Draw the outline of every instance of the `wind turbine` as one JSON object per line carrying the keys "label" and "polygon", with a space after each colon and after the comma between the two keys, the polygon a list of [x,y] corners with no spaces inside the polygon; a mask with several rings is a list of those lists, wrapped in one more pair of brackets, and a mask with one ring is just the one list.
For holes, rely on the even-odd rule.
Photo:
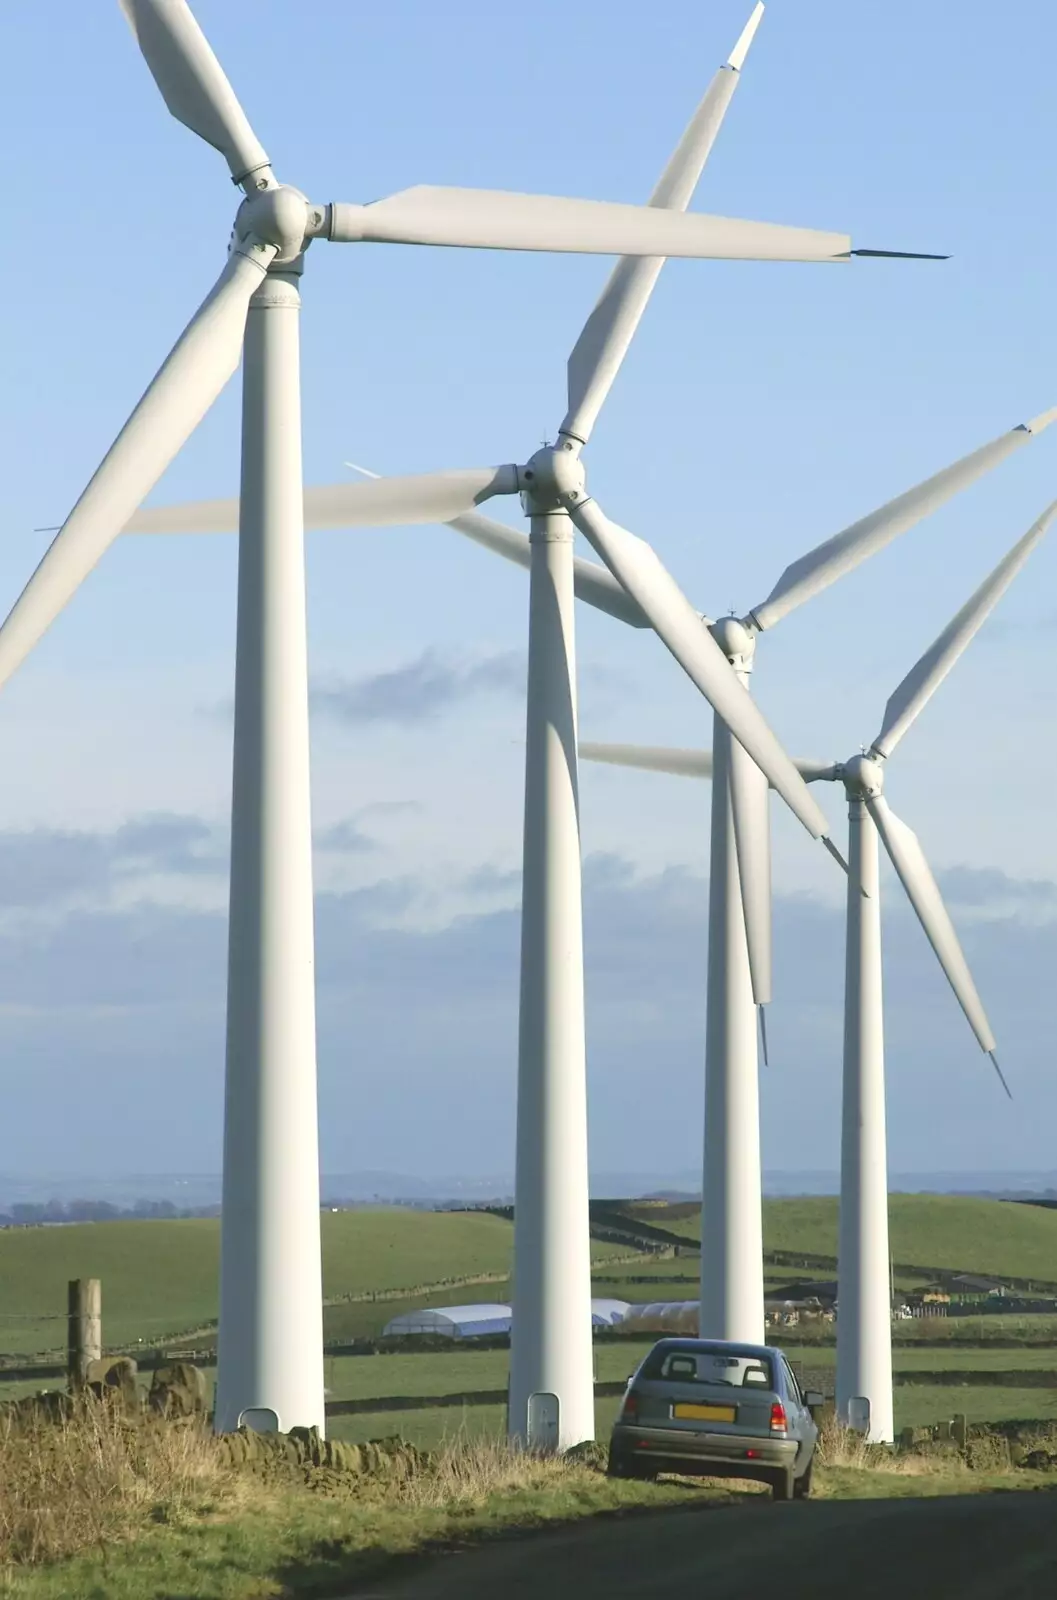
{"label": "wind turbine", "polygon": [[[811,832],[825,839],[826,820],[694,613],[647,545],[608,521],[585,493],[581,454],[664,262],[626,259],[615,268],[568,361],[568,409],[556,444],[539,450],[526,465],[305,490],[305,523],[317,527],[442,520],[531,567],[519,1064],[514,1308],[509,1417],[511,1433],[532,1442],[554,1439],[563,1447],[593,1435],[592,1353],[590,1344],[586,1126],[575,688],[572,602],[574,593],[638,626],[653,625],[704,693],[737,728],[740,737]],[[717,74],[649,203],[655,212],[684,212],[729,103],[764,7],[758,4],[729,59]],[[215,501],[139,513],[126,532],[217,531],[237,525],[238,502]],[[531,525],[529,541],[480,516],[473,508],[484,498],[520,492]],[[583,529],[613,573],[572,557],[573,524]]]}
{"label": "wind turbine", "polygon": [[[837,1410],[846,1422],[862,1417],[856,1402],[866,1401],[869,1439],[890,1442],[893,1437],[890,1270],[888,1228],[878,835],[883,842],[915,912],[982,1049],[989,1055],[1008,1095],[1009,1091],[995,1055],[995,1040],[954,929],[917,837],[892,811],[883,794],[883,766],[1057,516],[1055,501],[1017,542],[894,691],[887,704],[881,730],[869,749],[840,764],[798,759],[796,765],[807,781],[842,781],[849,801],[849,827],[839,1260]],[[721,770],[713,752],[583,743],[579,752],[586,759],[713,780],[713,821]]]}
{"label": "wind turbine", "polygon": [[[580,757],[594,761],[712,779],[708,944],[700,1330],[703,1337],[762,1342],[764,1326],[761,1189],[756,1009],[771,999],[771,882],[767,782],[716,716],[711,753],[686,752],[618,744],[580,743]],[[1057,417],[1057,408],[1004,434],[869,514],[788,566],[766,600],[740,620],[730,616],[711,625],[713,635],[745,683],[754,667],[759,635],[875,553],[1035,437]],[[797,764],[808,782],[829,770],[823,763]]]}
{"label": "wind turbine", "polygon": [[838,1255],[837,1408],[844,1421],[853,1421],[856,1399],[868,1401],[868,1438],[890,1442],[894,1436],[893,1418],[880,905],[878,866],[879,836],[979,1044],[990,1057],[1008,1095],[1008,1087],[996,1060],[994,1036],[943,900],[916,835],[893,812],[884,795],[887,761],[1057,516],[1056,500],[1004,557],[891,694],[880,731],[868,749],[820,776],[844,783],[849,809],[849,863],[842,1122],[841,1189]]}
{"label": "wind turbine", "polygon": [[[137,42],[170,112],[224,156],[234,185],[244,191],[223,271],[139,402],[0,629],[0,684],[10,677],[126,524],[244,359],[235,714],[217,1427],[324,1425],[308,738],[298,324],[304,251],[316,239],[660,256],[831,261],[856,253],[842,234],[592,201],[455,188],[416,187],[368,205],[316,204],[279,179],[185,0],[120,0]],[[543,514],[557,507],[559,484],[579,482],[571,443],[570,456],[525,478]],[[521,487],[516,468],[449,484],[454,510],[491,489]],[[761,722],[741,714],[747,741],[770,753],[776,778],[800,783]],[[818,830],[821,812],[797,790],[800,809]],[[174,212],[173,249],[187,213]],[[678,592],[665,595],[669,609],[679,613]]]}

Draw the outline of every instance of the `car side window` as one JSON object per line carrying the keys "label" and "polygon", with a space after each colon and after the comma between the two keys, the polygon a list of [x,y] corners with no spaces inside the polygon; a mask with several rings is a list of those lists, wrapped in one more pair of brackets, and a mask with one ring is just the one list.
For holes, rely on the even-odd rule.
{"label": "car side window", "polygon": [[802,1396],[795,1376],[787,1361],[783,1358],[782,1363],[782,1367],[791,1396],[798,1404],[802,1404]]}

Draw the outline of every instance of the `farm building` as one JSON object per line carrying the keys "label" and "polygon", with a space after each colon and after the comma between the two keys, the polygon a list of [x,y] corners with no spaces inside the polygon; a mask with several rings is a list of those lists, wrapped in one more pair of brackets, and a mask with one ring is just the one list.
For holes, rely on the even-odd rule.
{"label": "farm building", "polygon": [[[501,1304],[479,1304],[475,1305],[428,1308],[405,1313],[390,1320],[383,1330],[383,1337],[429,1335],[459,1339],[509,1334],[512,1314],[510,1305]],[[613,1299],[594,1299],[592,1303],[592,1328],[611,1326],[621,1321],[630,1308],[627,1302]]]}

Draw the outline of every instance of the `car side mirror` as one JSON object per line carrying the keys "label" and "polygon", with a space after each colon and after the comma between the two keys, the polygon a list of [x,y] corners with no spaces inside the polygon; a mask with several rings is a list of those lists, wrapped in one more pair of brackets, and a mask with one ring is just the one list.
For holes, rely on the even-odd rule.
{"label": "car side mirror", "polygon": [[803,1396],[804,1404],[810,1411],[822,1407],[825,1403],[825,1397],[820,1391],[806,1391]]}

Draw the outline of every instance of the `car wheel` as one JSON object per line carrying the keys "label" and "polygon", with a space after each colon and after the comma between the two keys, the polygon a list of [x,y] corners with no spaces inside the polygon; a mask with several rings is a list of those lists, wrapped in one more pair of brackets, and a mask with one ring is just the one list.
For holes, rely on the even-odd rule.
{"label": "car wheel", "polygon": [[812,1487],[813,1457],[801,1476],[795,1480],[793,1489],[794,1499],[805,1499],[810,1498]]}
{"label": "car wheel", "polygon": [[792,1468],[782,1468],[775,1471],[771,1477],[772,1497],[773,1501],[789,1501],[794,1497],[795,1481]]}

